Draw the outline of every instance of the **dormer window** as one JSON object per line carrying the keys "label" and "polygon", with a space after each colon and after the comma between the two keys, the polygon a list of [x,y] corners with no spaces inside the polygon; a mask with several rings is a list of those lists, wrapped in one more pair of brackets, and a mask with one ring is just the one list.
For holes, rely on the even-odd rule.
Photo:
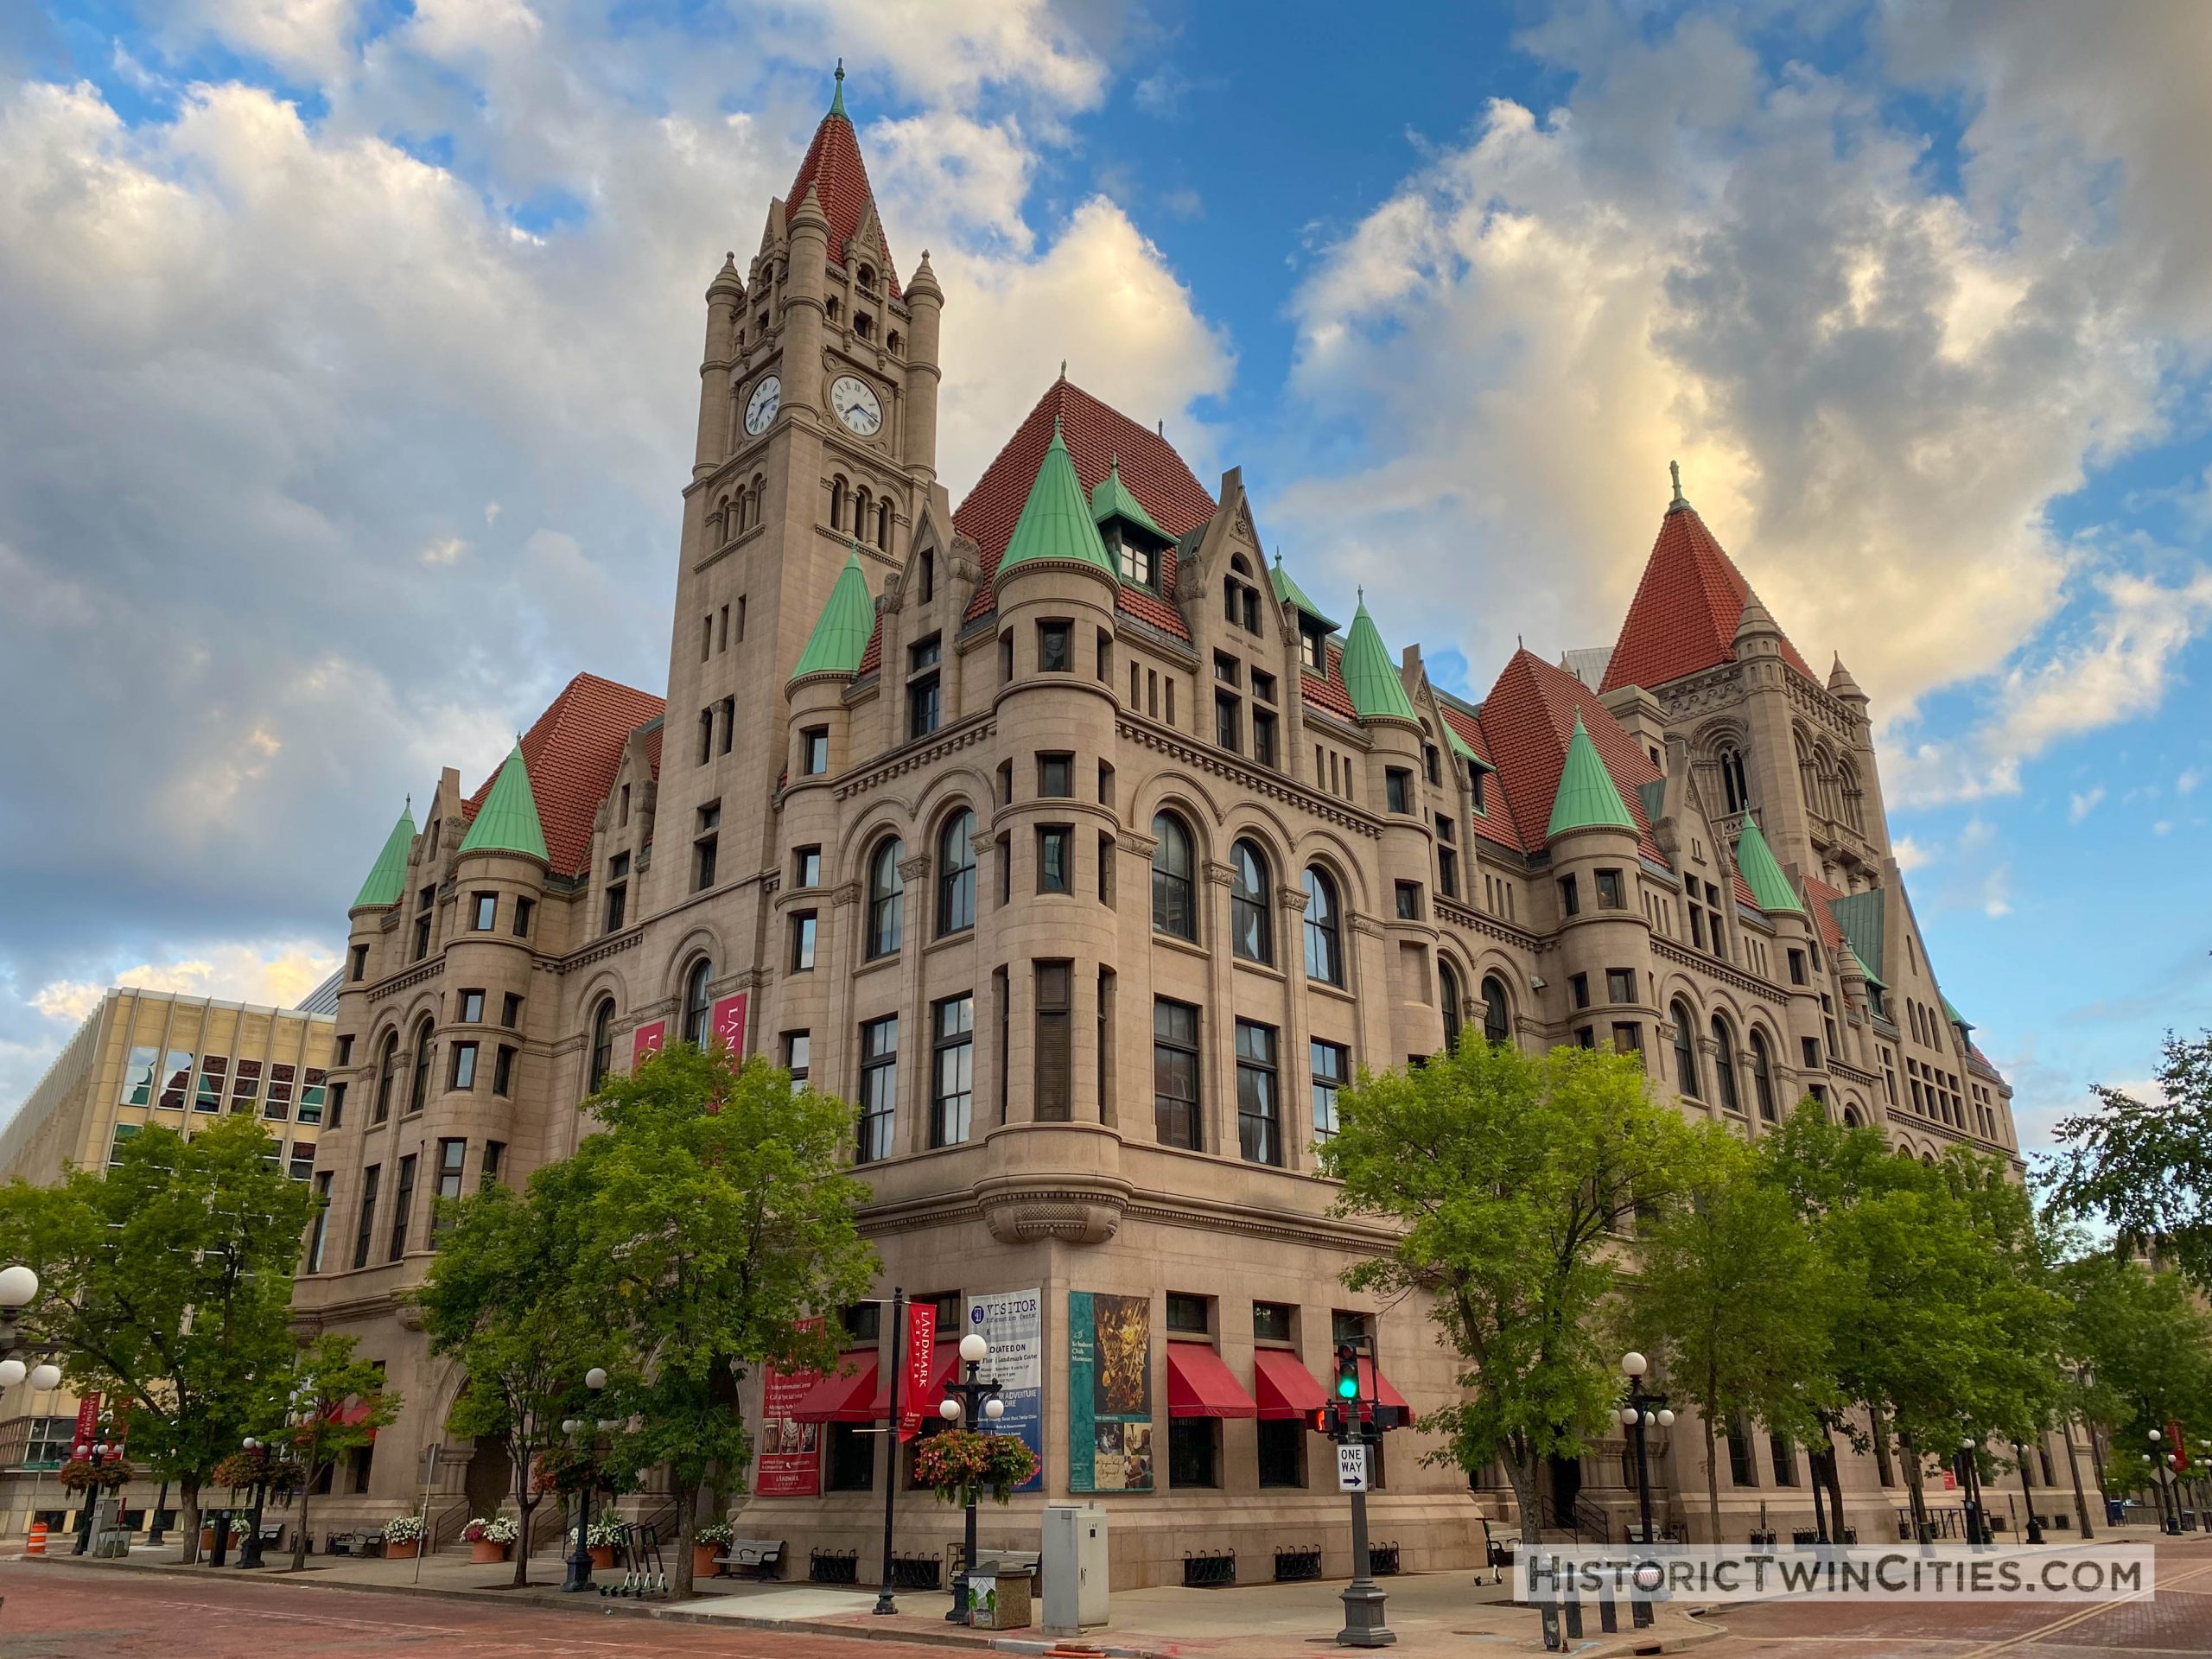
{"label": "dormer window", "polygon": [[864,312],[856,312],[854,320],[855,334],[861,340],[873,339],[874,320],[871,315]]}
{"label": "dormer window", "polygon": [[1158,560],[1155,553],[1141,541],[1124,532],[1116,537],[1118,563],[1122,582],[1157,590]]}
{"label": "dormer window", "polygon": [[873,292],[876,286],[876,273],[872,266],[863,264],[857,268],[857,285],[865,291]]}
{"label": "dormer window", "polygon": [[826,316],[828,321],[834,324],[841,321],[842,311],[842,303],[840,300],[833,296],[826,302]]}
{"label": "dormer window", "polygon": [[1325,645],[1325,630],[1301,617],[1300,631],[1300,652],[1301,664],[1305,668],[1325,677],[1326,673]]}

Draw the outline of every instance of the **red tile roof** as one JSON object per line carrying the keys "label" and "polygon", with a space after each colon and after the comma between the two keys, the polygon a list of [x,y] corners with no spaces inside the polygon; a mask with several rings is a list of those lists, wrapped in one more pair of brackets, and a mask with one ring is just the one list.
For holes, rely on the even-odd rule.
{"label": "red tile roof", "polygon": [[[1472,818],[1475,833],[1491,842],[1516,851],[1522,850],[1518,830],[1511,814],[1510,793],[1502,772],[1494,772],[1484,785],[1485,812]],[[1498,764],[1479,717],[1439,701],[1439,708],[1445,721],[1482,760],[1496,767]]]}
{"label": "red tile roof", "polygon": [[[1734,659],[1733,639],[1751,588],[1695,511],[1686,505],[1665,514],[1636,594],[1611,656],[1600,690],[1608,692],[1628,683],[1653,688]],[[1780,647],[1784,662],[1810,680],[1813,672],[1785,636]]]}
{"label": "red tile roof", "polygon": [[[1811,902],[1811,911],[1822,946],[1833,956],[1840,956],[1844,944],[1843,932],[1830,907],[1833,901],[1844,896],[1841,891],[1809,874],[1802,878],[1802,885]],[[1872,964],[1876,972],[1879,973],[1879,964]]]}
{"label": "red tile roof", "polygon": [[[841,112],[833,112],[822,118],[785,198],[788,210],[797,210],[811,185],[830,225],[829,249],[833,260],[845,264],[847,245],[855,237],[874,205],[870,184],[851,121]],[[883,250],[883,279],[890,295],[897,299],[901,294],[879,213],[878,237]]]}
{"label": "red tile roof", "polygon": [[1507,662],[1475,721],[1480,741],[1468,739],[1496,766],[1505,810],[1491,810],[1489,824],[1477,823],[1504,845],[1504,820],[1510,818],[1522,851],[1541,850],[1578,712],[1638,829],[1641,852],[1663,864],[1637,788],[1662,776],[1640,746],[1621,728],[1588,686],[1571,674],[1522,648]]}
{"label": "red tile roof", "polygon": [[[1165,532],[1179,538],[1211,518],[1217,506],[1168,442],[1064,378],[1056,381],[1028,414],[955,512],[955,526],[979,546],[985,576],[968,612],[970,620],[988,613],[995,605],[991,583],[1051,442],[1055,417],[1086,495],[1096,486],[1118,456],[1122,480]],[[1141,588],[1123,585],[1119,608],[1181,639],[1191,636],[1174,603]],[[1173,594],[1179,562],[1172,546],[1161,555],[1160,594]]]}
{"label": "red tile roof", "polygon": [[[627,739],[640,726],[664,714],[664,699],[587,673],[575,676],[522,738],[522,747],[553,872],[566,876],[582,875],[588,869],[594,818],[613,785]],[[465,816],[472,821],[491,788],[489,777],[466,803]]]}
{"label": "red tile roof", "polygon": [[1341,649],[1332,644],[1325,648],[1326,672],[1319,675],[1301,667],[1300,687],[1303,702],[1357,724],[1358,715],[1341,676]]}

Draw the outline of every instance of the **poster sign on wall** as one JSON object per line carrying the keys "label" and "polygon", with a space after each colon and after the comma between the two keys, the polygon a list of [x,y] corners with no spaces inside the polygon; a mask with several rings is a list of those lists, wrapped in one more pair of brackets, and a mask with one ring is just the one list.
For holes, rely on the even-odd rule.
{"label": "poster sign on wall", "polygon": [[666,1021],[661,1020],[639,1027],[633,1035],[632,1069],[651,1054],[658,1052],[665,1046]]}
{"label": "poster sign on wall", "polygon": [[710,1042],[727,1048],[732,1056],[741,1058],[746,1054],[747,993],[740,993],[715,1000],[710,1009]]}
{"label": "poster sign on wall", "polygon": [[992,1351],[985,1372],[1001,1383],[1005,1410],[997,1431],[1016,1433],[1038,1458],[1038,1473],[1016,1491],[1041,1491],[1043,1448],[1041,1410],[1042,1354],[1041,1332],[1041,1290],[972,1294],[969,1301],[969,1329],[983,1336]]}
{"label": "poster sign on wall", "polygon": [[1071,1291],[1069,1299],[1070,1491],[1077,1492],[1147,1491],[1154,1488],[1153,1417],[1150,1394],[1149,1298]]}
{"label": "poster sign on wall", "polygon": [[923,1402],[935,1375],[936,1307],[929,1304],[909,1305],[908,1339],[905,1357],[905,1376],[901,1382],[901,1421],[899,1438],[903,1441],[915,1437],[923,1418]]}
{"label": "poster sign on wall", "polygon": [[[820,1491],[820,1424],[796,1421],[791,1414],[800,1400],[820,1381],[821,1373],[810,1368],[785,1372],[771,1366],[763,1374],[762,1418],[754,1492],[762,1497],[815,1496]],[[822,1322],[819,1319],[804,1321],[802,1328],[818,1329]]]}

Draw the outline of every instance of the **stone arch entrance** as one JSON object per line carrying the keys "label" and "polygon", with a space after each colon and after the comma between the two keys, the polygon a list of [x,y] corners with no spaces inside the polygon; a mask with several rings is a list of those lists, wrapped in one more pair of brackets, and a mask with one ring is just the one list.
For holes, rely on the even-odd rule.
{"label": "stone arch entrance", "polygon": [[511,1459],[505,1446],[496,1440],[481,1436],[474,1441],[464,1478],[463,1491],[468,1501],[470,1516],[489,1516],[498,1512],[502,1506],[512,1503],[513,1468]]}

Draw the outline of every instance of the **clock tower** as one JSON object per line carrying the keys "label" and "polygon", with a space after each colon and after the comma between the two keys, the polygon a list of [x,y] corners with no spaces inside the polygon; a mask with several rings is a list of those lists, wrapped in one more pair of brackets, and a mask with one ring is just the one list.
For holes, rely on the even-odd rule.
{"label": "clock tower", "polygon": [[[843,97],[842,64],[831,106],[818,125],[786,196],[771,201],[758,249],[741,272],[733,253],[709,285],[696,444],[684,512],[653,832],[664,852],[645,877],[649,914],[681,904],[696,880],[683,851],[705,832],[718,836],[719,887],[775,864],[772,804],[785,760],[784,686],[849,556],[856,552],[871,596],[904,564],[934,486],[941,293],[925,252],[909,282],[900,283]],[[753,943],[717,916],[733,962]]]}

